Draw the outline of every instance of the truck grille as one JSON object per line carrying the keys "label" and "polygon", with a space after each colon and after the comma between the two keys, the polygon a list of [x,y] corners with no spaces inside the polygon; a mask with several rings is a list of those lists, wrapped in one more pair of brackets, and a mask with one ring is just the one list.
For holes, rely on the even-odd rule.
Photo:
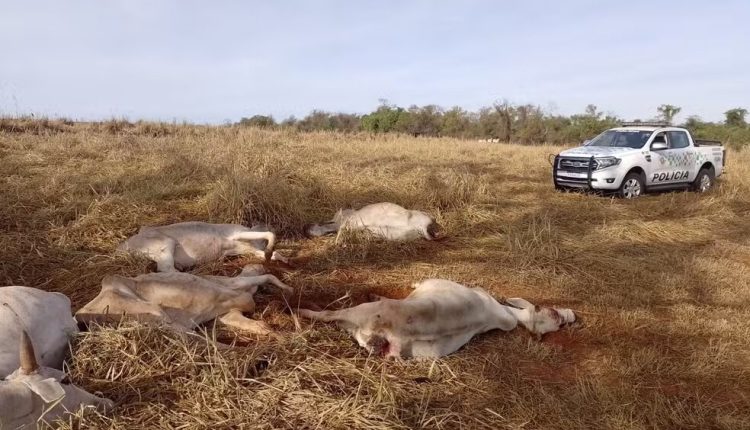
{"label": "truck grille", "polygon": [[586,158],[580,157],[560,157],[558,154],[553,165],[553,171],[554,181],[556,186],[583,188],[591,188],[592,182],[596,182],[596,179],[591,177],[591,175],[596,166],[594,164],[593,157]]}
{"label": "truck grille", "polygon": [[558,169],[564,171],[582,173],[588,172],[590,159],[588,158],[579,158],[567,157],[563,158],[561,157],[558,162]]}

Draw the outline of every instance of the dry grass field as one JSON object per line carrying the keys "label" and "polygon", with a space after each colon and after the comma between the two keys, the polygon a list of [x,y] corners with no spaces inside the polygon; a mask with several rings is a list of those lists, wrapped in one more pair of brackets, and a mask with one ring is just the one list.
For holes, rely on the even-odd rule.
{"label": "dry grass field", "polygon": [[[295,429],[504,428],[717,428],[750,429],[750,152],[729,152],[729,171],[707,196],[686,192],[664,193],[630,201],[553,190],[547,155],[562,149],[548,146],[529,147],[440,139],[270,131],[242,128],[119,123],[83,124],[5,119],[0,122],[0,282],[67,293],[76,310],[98,293],[100,278],[111,273],[133,275],[150,270],[147,262],[113,254],[116,245],[143,225],[191,220],[249,223],[261,221],[271,224],[283,239],[277,248],[294,257],[294,267],[271,264],[268,268],[300,293],[289,306],[308,303],[337,308],[364,301],[368,292],[403,298],[412,282],[435,276],[485,288],[497,296],[520,296],[536,303],[575,308],[582,321],[539,342],[522,329],[507,333],[495,331],[477,337],[454,355],[433,362],[389,361],[369,356],[344,332],[329,324],[296,321],[279,294],[259,293],[256,315],[279,331],[278,338],[255,338],[209,326],[203,335],[237,342],[233,348],[217,350],[210,343],[133,325],[82,333],[73,346],[71,380],[116,402],[118,408],[106,417],[91,413],[64,425],[74,428],[291,428]],[[332,238],[306,239],[301,235],[304,224],[328,219],[337,208],[387,201],[434,213],[448,237],[445,241],[393,244],[353,240],[337,247]],[[251,257],[195,268],[196,273],[236,273]]]}

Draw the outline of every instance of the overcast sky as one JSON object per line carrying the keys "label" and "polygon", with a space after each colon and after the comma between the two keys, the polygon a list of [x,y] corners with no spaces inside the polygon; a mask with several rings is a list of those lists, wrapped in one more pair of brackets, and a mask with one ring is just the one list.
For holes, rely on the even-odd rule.
{"label": "overcast sky", "polygon": [[404,0],[342,1],[210,1],[108,0],[72,1],[0,0],[0,115],[29,113],[87,119],[119,117],[219,123],[255,114],[273,114],[278,120],[292,114],[301,117],[313,109],[365,113],[376,107],[380,98],[402,106],[418,104],[458,105],[473,110],[497,100],[537,104],[556,114],[580,113],[589,102],[628,119],[653,117],[658,104],[669,103],[683,107],[680,119],[694,113],[708,120],[721,120],[725,110],[739,106],[750,108],[750,0],[676,1],[533,0],[523,1],[408,1]]}

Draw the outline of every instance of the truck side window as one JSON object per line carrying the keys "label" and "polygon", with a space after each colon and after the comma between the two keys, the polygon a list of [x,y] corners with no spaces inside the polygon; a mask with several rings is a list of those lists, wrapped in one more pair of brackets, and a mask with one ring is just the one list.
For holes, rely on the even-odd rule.
{"label": "truck side window", "polygon": [[670,131],[666,133],[669,135],[670,149],[674,149],[685,148],[689,146],[689,140],[686,132],[682,131]]}
{"label": "truck side window", "polygon": [[652,144],[655,143],[666,143],[665,133],[658,133],[654,138],[652,142]]}

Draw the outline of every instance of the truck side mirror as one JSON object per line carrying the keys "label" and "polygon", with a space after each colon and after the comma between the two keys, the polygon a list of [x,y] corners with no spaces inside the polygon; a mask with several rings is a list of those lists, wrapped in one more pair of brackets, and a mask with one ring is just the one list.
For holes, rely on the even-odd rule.
{"label": "truck side mirror", "polygon": [[652,151],[656,151],[668,149],[668,147],[666,142],[655,142],[651,144],[651,149]]}

